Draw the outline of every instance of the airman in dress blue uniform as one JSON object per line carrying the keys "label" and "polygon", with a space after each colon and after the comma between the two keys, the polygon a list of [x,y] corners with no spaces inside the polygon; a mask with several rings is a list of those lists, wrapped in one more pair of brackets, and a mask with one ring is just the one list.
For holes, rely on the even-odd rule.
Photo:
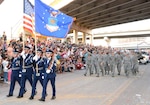
{"label": "airman in dress blue uniform", "polygon": [[40,82],[43,88],[43,83],[45,70],[44,65],[44,58],[42,58],[42,51],[43,50],[39,49],[38,48],[37,53],[33,58],[34,72],[33,82],[32,87],[32,91],[31,95],[29,99],[31,100],[34,99],[34,96],[36,92],[35,89],[36,91],[36,86],[38,81],[40,81]]}
{"label": "airman in dress blue uniform", "polygon": [[15,87],[15,83],[16,81],[20,84],[18,85],[21,85],[21,72],[22,68],[20,67],[22,67],[21,62],[21,57],[17,55],[19,55],[19,53],[17,49],[16,48],[13,52],[13,57],[11,61],[11,66],[10,67],[12,71],[11,78],[10,87],[9,92],[10,93],[6,96],[9,97],[13,96],[13,92]]}
{"label": "airman in dress blue uniform", "polygon": [[26,46],[25,45],[24,51],[22,54],[21,52],[22,62],[23,60],[22,65],[23,65],[22,68],[22,73],[21,82],[21,86],[19,94],[17,98],[22,98],[24,93],[26,80],[29,80],[30,85],[32,86],[32,81],[33,67],[33,55],[29,54],[29,51],[30,47]]}
{"label": "airman in dress blue uniform", "polygon": [[52,100],[56,98],[56,93],[55,84],[56,70],[56,64],[55,59],[54,52],[49,49],[47,49],[46,52],[46,57],[47,57],[45,61],[45,65],[46,71],[44,75],[44,79],[43,86],[42,97],[38,100],[41,101],[45,101],[46,93],[47,85],[49,80],[51,82],[52,90],[52,99],[51,97]]}

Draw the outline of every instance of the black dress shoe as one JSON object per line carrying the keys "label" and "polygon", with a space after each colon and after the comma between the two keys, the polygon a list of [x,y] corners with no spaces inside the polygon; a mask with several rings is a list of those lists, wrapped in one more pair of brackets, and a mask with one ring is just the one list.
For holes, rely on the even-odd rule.
{"label": "black dress shoe", "polygon": [[46,94],[46,98],[48,96],[47,92]]}
{"label": "black dress shoe", "polygon": [[24,96],[17,96],[17,98],[22,98]]}
{"label": "black dress shoe", "polygon": [[14,96],[9,94],[6,96],[9,97]]}
{"label": "black dress shoe", "polygon": [[38,100],[40,101],[44,101],[46,100],[42,98],[40,99]]}
{"label": "black dress shoe", "polygon": [[37,93],[37,91],[35,91],[35,96]]}
{"label": "black dress shoe", "polygon": [[24,94],[28,91],[26,89],[25,88],[23,95]]}
{"label": "black dress shoe", "polygon": [[51,100],[52,100],[56,99],[56,96],[52,96]]}
{"label": "black dress shoe", "polygon": [[28,98],[31,100],[33,100],[35,98],[32,96]]}

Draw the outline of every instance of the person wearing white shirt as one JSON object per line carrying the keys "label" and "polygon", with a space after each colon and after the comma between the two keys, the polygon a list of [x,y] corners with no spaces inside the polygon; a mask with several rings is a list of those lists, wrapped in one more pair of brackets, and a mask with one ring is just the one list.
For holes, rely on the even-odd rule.
{"label": "person wearing white shirt", "polygon": [[4,74],[4,83],[7,83],[8,81],[8,68],[9,62],[7,57],[5,57],[3,61],[2,60]]}

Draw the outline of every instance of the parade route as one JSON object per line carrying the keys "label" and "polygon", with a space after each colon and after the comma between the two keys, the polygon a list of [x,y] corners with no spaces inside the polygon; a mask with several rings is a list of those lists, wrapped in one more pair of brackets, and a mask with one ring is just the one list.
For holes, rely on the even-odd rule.
{"label": "parade route", "polygon": [[42,105],[43,103],[46,105],[150,105],[150,100],[149,102],[150,96],[149,97],[150,89],[150,85],[149,87],[150,82],[149,75],[150,75],[150,71],[149,70],[150,64],[146,64],[148,65],[140,65],[140,69],[139,67],[140,72],[137,76],[133,76],[131,75],[127,78],[124,73],[123,68],[120,76],[116,75],[114,76],[116,77],[111,77],[111,75],[105,75],[104,77],[100,76],[101,77],[96,77],[96,75],[89,76],[89,75],[85,76],[83,75],[85,71],[86,70],[77,70],[73,72],[65,72],[62,74],[57,74],[56,81],[56,99],[54,100],[50,100],[51,96],[51,91],[52,93],[50,82],[48,85],[47,91],[48,95],[46,98],[45,102],[41,102],[37,99],[40,99],[42,90],[41,86],[38,82],[37,94],[34,98],[34,100],[29,100],[30,95],[31,91],[31,87],[27,81],[26,85],[27,91],[24,96],[24,97],[19,99],[17,98],[19,90],[19,86],[17,83],[16,85],[13,97],[6,98],[7,93],[8,95],[9,88],[9,84],[0,83],[0,105],[22,105],[20,104],[26,105],[24,104],[31,105]]}

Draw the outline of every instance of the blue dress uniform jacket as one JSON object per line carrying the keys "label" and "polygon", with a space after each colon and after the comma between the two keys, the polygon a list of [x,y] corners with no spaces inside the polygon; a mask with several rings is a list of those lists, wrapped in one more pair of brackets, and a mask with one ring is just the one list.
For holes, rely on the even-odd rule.
{"label": "blue dress uniform jacket", "polygon": [[43,88],[43,85],[44,75],[45,71],[44,60],[41,56],[37,61],[33,60],[34,70],[34,77],[32,86],[32,90],[31,97],[34,97],[37,83],[38,81],[39,80]]}
{"label": "blue dress uniform jacket", "polygon": [[19,57],[15,57],[17,58],[13,58],[11,61],[11,66],[10,67],[12,71],[11,78],[10,88],[9,93],[8,95],[10,96],[14,95],[13,94],[14,89],[16,80],[19,84],[20,86],[21,84],[21,69],[22,71],[21,58]]}
{"label": "blue dress uniform jacket", "polygon": [[[44,77],[43,88],[42,95],[42,99],[45,99],[46,95],[47,85],[48,81],[50,80],[52,88],[52,96],[56,96],[55,82],[56,72],[56,63],[55,60],[52,64],[52,69],[51,67],[50,73],[45,72]],[[49,66],[50,62],[52,62],[52,60],[49,60],[49,63],[47,58],[45,61],[45,68],[47,69]]]}
{"label": "blue dress uniform jacket", "polygon": [[[23,95],[24,93],[26,80],[29,80],[30,85],[32,86],[32,81],[33,67],[33,55],[29,54],[28,53],[24,60],[22,57],[22,62],[23,60],[22,65],[23,65],[22,68],[22,75],[21,82],[21,86],[18,98],[23,97]],[[23,63],[24,61],[24,65]]]}

